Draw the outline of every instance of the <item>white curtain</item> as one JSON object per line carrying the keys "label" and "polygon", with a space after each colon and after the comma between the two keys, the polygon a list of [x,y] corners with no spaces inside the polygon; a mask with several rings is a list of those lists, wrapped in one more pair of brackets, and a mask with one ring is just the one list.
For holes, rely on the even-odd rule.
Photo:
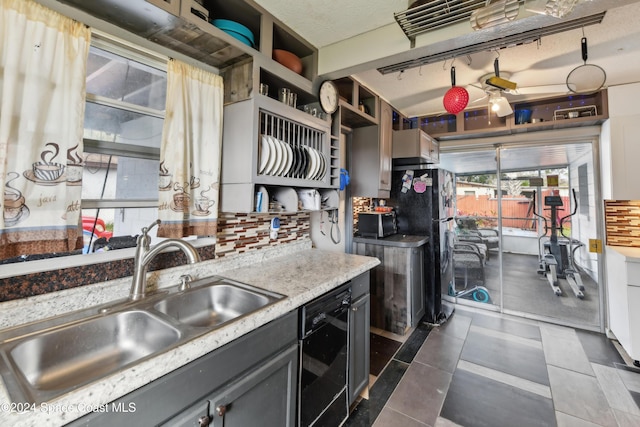
{"label": "white curtain", "polygon": [[82,234],[79,225],[81,190],[81,179],[74,170],[79,166],[75,160],[82,152],[86,62],[90,43],[90,30],[83,25],[48,9],[30,0],[0,0],[0,184],[3,190],[1,202],[3,215],[0,219],[0,254],[3,258],[24,254],[66,251],[82,247]]}
{"label": "white curtain", "polygon": [[222,77],[176,60],[171,60],[168,66],[166,111],[162,139],[159,186],[159,217],[162,221],[158,233],[159,237],[215,236],[217,227],[223,105],[223,81]]}

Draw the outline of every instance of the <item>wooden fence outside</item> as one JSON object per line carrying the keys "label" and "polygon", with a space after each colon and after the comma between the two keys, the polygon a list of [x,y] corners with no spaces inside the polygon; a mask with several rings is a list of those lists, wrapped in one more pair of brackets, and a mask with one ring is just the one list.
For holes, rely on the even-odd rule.
{"label": "wooden fence outside", "polygon": [[[474,196],[476,195],[457,195],[457,216],[461,217],[466,216],[473,217],[477,217],[478,227],[497,227],[498,206],[498,202],[497,198],[486,195]],[[537,222],[533,213],[533,204],[530,199],[524,196],[502,196],[502,226],[516,228],[526,230],[536,230]],[[570,201],[568,196],[562,196],[563,207],[558,210],[558,216],[567,216],[570,212]],[[552,193],[548,192],[543,192],[541,200],[544,200],[544,196]],[[548,218],[550,217],[549,211],[544,211],[544,216]]]}

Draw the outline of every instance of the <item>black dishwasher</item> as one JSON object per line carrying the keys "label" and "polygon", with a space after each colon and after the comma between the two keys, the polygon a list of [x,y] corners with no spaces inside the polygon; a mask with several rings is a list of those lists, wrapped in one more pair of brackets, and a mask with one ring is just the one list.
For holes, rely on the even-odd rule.
{"label": "black dishwasher", "polygon": [[348,357],[349,311],[351,304],[351,287],[350,282],[306,304],[300,311],[300,351],[301,357],[299,381],[299,426],[339,427],[348,417],[347,375]]}

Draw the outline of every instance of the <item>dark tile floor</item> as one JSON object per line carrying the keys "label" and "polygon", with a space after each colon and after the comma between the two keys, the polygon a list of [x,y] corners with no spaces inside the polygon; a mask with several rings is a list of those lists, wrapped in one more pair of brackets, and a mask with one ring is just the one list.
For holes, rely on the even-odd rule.
{"label": "dark tile floor", "polygon": [[640,369],[628,365],[610,340],[603,335],[464,307],[458,308],[444,325],[432,327],[422,324],[413,331],[374,380],[369,392],[369,398],[360,400],[345,425],[349,426],[402,427],[486,426],[490,427],[533,426],[586,427],[601,426],[640,427]]}
{"label": "dark tile floor", "polygon": [[370,374],[377,377],[380,374],[387,364],[398,350],[403,343],[374,333],[370,333]]}

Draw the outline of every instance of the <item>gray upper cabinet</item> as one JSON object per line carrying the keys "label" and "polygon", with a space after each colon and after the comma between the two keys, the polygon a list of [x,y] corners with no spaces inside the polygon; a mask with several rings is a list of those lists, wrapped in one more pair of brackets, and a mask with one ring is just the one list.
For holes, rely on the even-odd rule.
{"label": "gray upper cabinet", "polygon": [[352,149],[351,166],[352,184],[351,195],[359,197],[388,198],[390,194],[392,161],[392,138],[393,134],[392,109],[386,102],[379,100],[379,107],[380,115],[379,124],[353,129],[352,138]]}
{"label": "gray upper cabinet", "polygon": [[393,121],[393,111],[390,105],[384,101],[380,100],[380,156],[379,188],[383,191],[390,191],[391,187],[392,155]]}
{"label": "gray upper cabinet", "polygon": [[393,132],[393,148],[392,152],[393,159],[405,159],[408,161],[416,161],[422,163],[439,163],[439,145],[437,141],[421,129],[412,129],[399,130]]}

